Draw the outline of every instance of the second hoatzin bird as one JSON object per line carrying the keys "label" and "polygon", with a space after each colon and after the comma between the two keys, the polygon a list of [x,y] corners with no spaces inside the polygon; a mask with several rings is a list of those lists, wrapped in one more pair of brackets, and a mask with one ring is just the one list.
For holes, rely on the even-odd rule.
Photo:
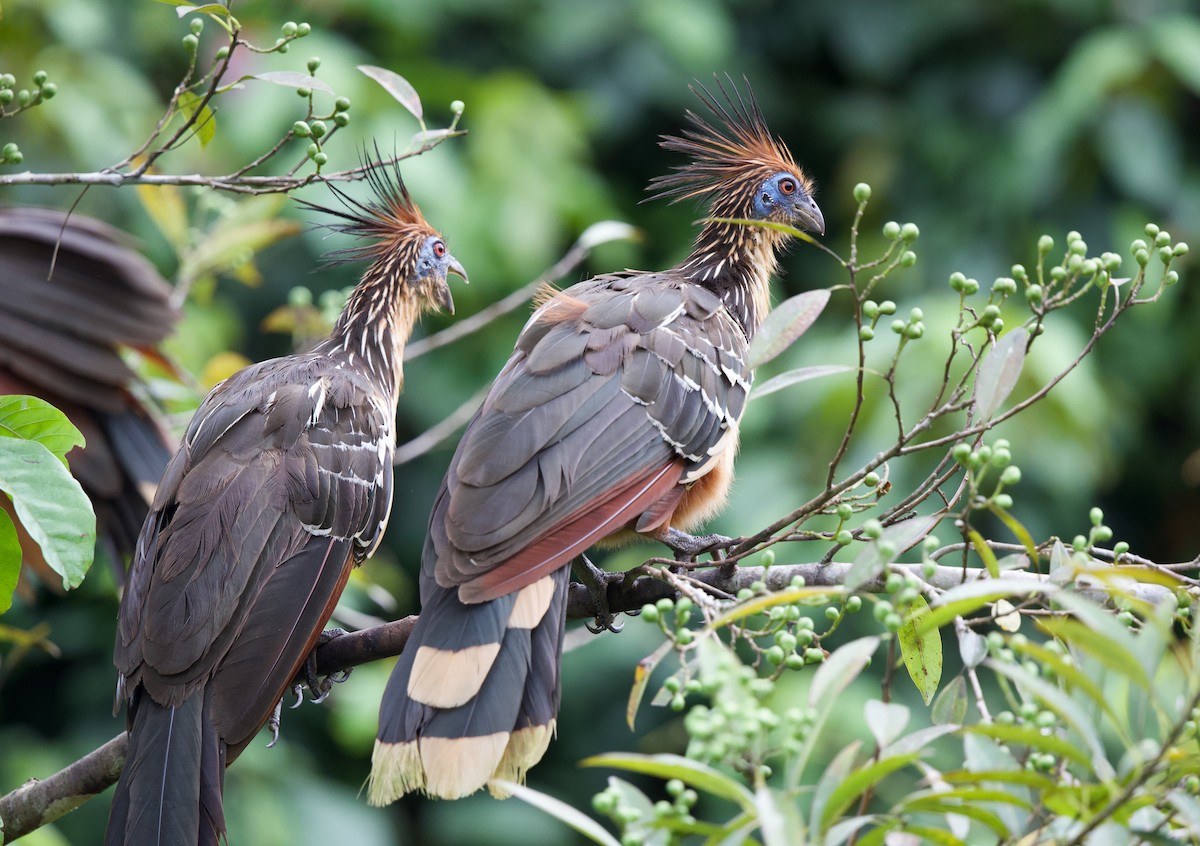
{"label": "second hoatzin bird", "polygon": [[372,261],[326,340],[310,352],[267,361],[239,371],[212,390],[196,412],[180,448],[167,467],[140,536],[120,612],[114,660],[119,671],[118,702],[128,700],[130,733],[126,762],[112,804],[105,844],[215,845],[225,830],[222,796],[224,772],[269,718],[317,643],[353,568],[374,551],[382,536],[392,504],[394,423],[404,347],[418,315],[434,306],[453,311],[447,274],[467,275],[409,197],[399,176],[376,168],[368,172],[375,199],[359,203],[338,191],[346,210],[323,209],[342,219],[329,227],[373,240],[342,255]]}
{"label": "second hoatzin bird", "polygon": [[700,86],[695,92],[719,122],[716,127],[691,111],[683,137],[663,137],[662,147],[688,155],[691,161],[650,184],[658,197],[707,200],[709,215],[688,258],[671,270],[603,275],[546,296],[522,331],[515,349],[457,447],[433,509],[421,564],[421,616],[384,692],[368,799],[383,805],[414,789],[449,799],[471,794],[493,778],[519,781],[544,752],[554,730],[560,696],[559,670],[571,560],[607,536],[632,530],[679,548],[696,547],[683,532],[721,508],[730,484],[739,426],[752,375],[746,361],[749,342],[769,307],[769,281],[788,235],[779,229],[745,224],[745,220],[778,222],[824,233],[824,222],[810,182],[783,144],[771,134],[753,95],[720,87],[722,101]]}

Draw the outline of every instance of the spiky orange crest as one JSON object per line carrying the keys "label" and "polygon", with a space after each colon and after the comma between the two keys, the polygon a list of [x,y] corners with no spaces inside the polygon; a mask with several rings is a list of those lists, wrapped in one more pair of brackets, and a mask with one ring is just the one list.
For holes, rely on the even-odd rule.
{"label": "spiky orange crest", "polygon": [[[325,259],[326,263],[337,264],[365,259],[375,261],[386,258],[388,265],[403,267],[414,261],[421,245],[428,236],[437,234],[436,230],[427,222],[407,191],[397,163],[393,162],[390,167],[382,163],[366,166],[364,176],[373,196],[365,200],[356,199],[331,183],[327,185],[343,205],[342,209],[328,207],[304,200],[298,200],[305,207],[337,218],[339,222],[321,224],[324,228],[363,239],[363,243],[331,252]],[[382,158],[376,148],[376,161]]]}
{"label": "spiky orange crest", "polygon": [[694,198],[710,198],[712,211],[725,216],[747,216],[756,192],[764,180],[778,172],[785,170],[797,175],[806,191],[811,192],[812,183],[798,167],[786,146],[771,133],[748,81],[743,95],[732,78],[726,76],[728,87],[718,76],[714,79],[723,101],[698,82],[689,87],[719,121],[720,126],[715,126],[691,110],[686,110],[686,118],[691,126],[681,136],[662,136],[660,147],[687,155],[692,161],[674,168],[673,173],[653,179],[647,189],[654,192],[651,199],[666,198],[674,202]]}

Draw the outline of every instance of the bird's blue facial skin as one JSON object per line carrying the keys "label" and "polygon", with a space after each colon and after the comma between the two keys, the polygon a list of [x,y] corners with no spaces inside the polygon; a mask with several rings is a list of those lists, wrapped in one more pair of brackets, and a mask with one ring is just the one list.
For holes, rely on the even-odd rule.
{"label": "bird's blue facial skin", "polygon": [[431,273],[436,277],[445,279],[448,271],[449,254],[444,243],[439,237],[431,236],[423,243],[420,251],[417,264],[419,278],[427,278]]}
{"label": "bird's blue facial skin", "polygon": [[758,219],[776,221],[823,233],[824,229],[824,221],[816,204],[795,175],[787,171],[781,171],[771,176],[764,181],[756,194],[753,205],[755,215]]}

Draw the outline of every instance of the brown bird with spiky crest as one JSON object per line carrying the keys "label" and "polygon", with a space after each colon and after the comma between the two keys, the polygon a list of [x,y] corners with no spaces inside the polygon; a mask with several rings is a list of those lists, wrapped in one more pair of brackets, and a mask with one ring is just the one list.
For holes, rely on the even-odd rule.
{"label": "brown bird with spiky crest", "polygon": [[683,533],[721,508],[730,484],[741,416],[752,376],[746,361],[749,342],[769,307],[769,284],[786,231],[727,220],[772,221],[824,232],[824,220],[812,197],[813,187],[783,144],[772,136],[752,94],[718,82],[721,100],[702,87],[693,89],[719,122],[714,126],[690,111],[684,137],[664,137],[662,147],[689,155],[690,162],[650,185],[658,197],[706,200],[710,214],[688,258],[675,268],[657,273],[631,271],[598,277],[547,295],[522,331],[511,356],[461,440],[433,508],[422,560],[420,619],[389,681],[382,704],[369,793],[370,802],[383,805],[414,789],[447,799],[471,794],[494,778],[518,781],[541,758],[554,731],[560,695],[559,672],[570,561],[608,536],[638,532],[692,554],[703,545]]}
{"label": "brown bird with spiky crest", "polygon": [[392,503],[393,420],[402,383],[402,351],[419,314],[434,307],[453,311],[447,274],[467,275],[408,195],[399,174],[377,167],[368,173],[375,198],[360,203],[334,188],[345,210],[320,209],[341,218],[329,228],[369,238],[371,243],[345,251],[341,257],[372,260],[327,339],[307,353],[271,360],[243,369],[217,386],[201,404],[165,474],[144,525],[120,611],[114,662],[119,670],[118,701],[128,700],[130,732],[126,762],[112,805],[105,844],[216,844],[225,832],[222,793],[224,771],[263,726],[316,645],[354,566],[372,554],[382,537]]}

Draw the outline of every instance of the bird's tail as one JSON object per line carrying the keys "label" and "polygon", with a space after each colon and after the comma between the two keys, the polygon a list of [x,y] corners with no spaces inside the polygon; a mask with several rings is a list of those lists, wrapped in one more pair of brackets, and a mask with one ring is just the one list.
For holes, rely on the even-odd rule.
{"label": "bird's tail", "polygon": [[177,706],[161,706],[143,691],[139,691],[129,736],[125,765],[116,788],[104,842],[106,846],[191,846],[216,846],[225,835],[223,800],[224,752],[212,721],[207,717],[208,691],[196,694]]}
{"label": "bird's tail", "polygon": [[[413,790],[451,800],[477,791],[491,779],[522,782],[527,770],[541,758],[553,734],[560,697],[560,669],[569,570],[565,567],[511,595],[478,604],[460,603],[457,589],[435,588],[425,599],[418,622],[390,678],[382,700],[369,789],[370,804],[385,805]],[[504,796],[503,790],[492,786],[493,795]]]}

